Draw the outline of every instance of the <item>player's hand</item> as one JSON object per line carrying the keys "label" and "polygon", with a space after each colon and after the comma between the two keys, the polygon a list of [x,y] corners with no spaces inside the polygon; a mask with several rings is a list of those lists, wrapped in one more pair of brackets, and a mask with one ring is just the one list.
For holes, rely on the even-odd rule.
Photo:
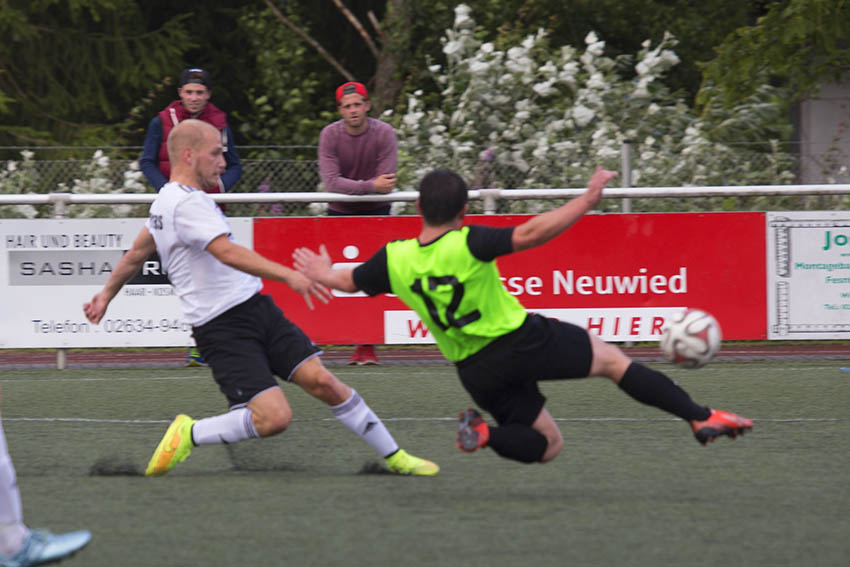
{"label": "player's hand", "polygon": [[89,321],[96,324],[100,322],[106,311],[109,302],[103,297],[102,293],[98,293],[93,297],[91,301],[83,304],[83,310],[85,315]]}
{"label": "player's hand", "polygon": [[330,290],[325,286],[318,282],[312,280],[309,289],[309,295],[305,295],[305,300],[310,308],[313,309],[311,300],[310,299],[310,295],[311,295],[317,298],[325,304],[328,304],[332,297]]}
{"label": "player's hand", "polygon": [[314,307],[311,297],[312,295],[324,303],[327,304],[331,298],[331,293],[326,287],[319,283],[312,280],[302,273],[293,269],[287,282],[290,287],[295,291],[302,294],[309,308],[313,311]]}
{"label": "player's hand", "polygon": [[310,279],[320,281],[325,273],[331,269],[331,260],[326,247],[323,243],[320,247],[320,254],[317,254],[310,249],[305,247],[297,248],[292,255],[296,269]]}
{"label": "player's hand", "polygon": [[588,184],[586,192],[584,194],[590,205],[592,207],[599,203],[602,197],[602,192],[607,182],[616,177],[619,172],[607,170],[597,166]]}
{"label": "player's hand", "polygon": [[392,173],[390,174],[385,174],[377,176],[373,181],[374,189],[376,193],[386,194],[391,192],[394,188],[396,183],[396,175]]}

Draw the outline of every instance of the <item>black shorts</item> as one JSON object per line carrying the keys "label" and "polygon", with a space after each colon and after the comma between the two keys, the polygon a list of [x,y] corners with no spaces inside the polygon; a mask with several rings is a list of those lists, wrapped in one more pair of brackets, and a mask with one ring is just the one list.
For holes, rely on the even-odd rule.
{"label": "black shorts", "polygon": [[592,351],[590,338],[586,330],[576,325],[532,313],[518,329],[500,338],[456,365],[461,382],[478,406],[490,413],[500,425],[513,424],[531,425],[539,414],[545,403],[545,398],[539,390],[537,382],[544,380],[583,378],[589,375],[592,359]]}
{"label": "black shorts", "polygon": [[232,408],[244,405],[259,393],[277,385],[275,374],[288,382],[296,369],[309,358],[321,354],[321,350],[293,323],[287,319],[268,295],[256,294],[248,300],[228,310],[205,324],[193,328],[193,335],[202,356],[212,369],[213,377]]}

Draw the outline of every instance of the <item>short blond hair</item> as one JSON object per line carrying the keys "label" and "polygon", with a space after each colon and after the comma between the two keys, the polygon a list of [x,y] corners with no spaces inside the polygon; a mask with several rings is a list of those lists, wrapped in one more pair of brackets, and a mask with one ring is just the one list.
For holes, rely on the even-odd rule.
{"label": "short blond hair", "polygon": [[181,122],[174,127],[169,134],[167,140],[167,148],[168,154],[172,167],[179,162],[182,150],[188,147],[197,150],[201,148],[209,131],[211,131],[217,135],[218,131],[210,123],[195,119],[188,119]]}

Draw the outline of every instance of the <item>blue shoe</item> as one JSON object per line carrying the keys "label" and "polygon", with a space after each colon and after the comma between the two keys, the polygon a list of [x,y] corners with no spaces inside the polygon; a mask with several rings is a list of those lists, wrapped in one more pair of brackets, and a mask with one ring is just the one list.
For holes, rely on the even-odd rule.
{"label": "blue shoe", "polygon": [[16,554],[9,556],[0,554],[0,567],[25,567],[52,563],[69,557],[88,544],[92,536],[88,530],[83,530],[62,534],[53,534],[46,530],[30,530],[22,547]]}
{"label": "blue shoe", "polygon": [[197,347],[191,347],[188,352],[188,354],[185,362],[185,366],[190,367],[203,367],[208,365],[203,358],[200,353]]}

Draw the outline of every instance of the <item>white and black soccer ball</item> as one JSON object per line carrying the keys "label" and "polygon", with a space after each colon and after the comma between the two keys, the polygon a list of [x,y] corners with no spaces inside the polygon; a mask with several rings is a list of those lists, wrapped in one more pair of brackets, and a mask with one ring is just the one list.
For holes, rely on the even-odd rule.
{"label": "white and black soccer ball", "polygon": [[712,315],[700,309],[687,309],[673,315],[663,329],[660,347],[665,357],[673,363],[685,368],[699,368],[709,363],[720,349],[722,337],[720,325]]}

